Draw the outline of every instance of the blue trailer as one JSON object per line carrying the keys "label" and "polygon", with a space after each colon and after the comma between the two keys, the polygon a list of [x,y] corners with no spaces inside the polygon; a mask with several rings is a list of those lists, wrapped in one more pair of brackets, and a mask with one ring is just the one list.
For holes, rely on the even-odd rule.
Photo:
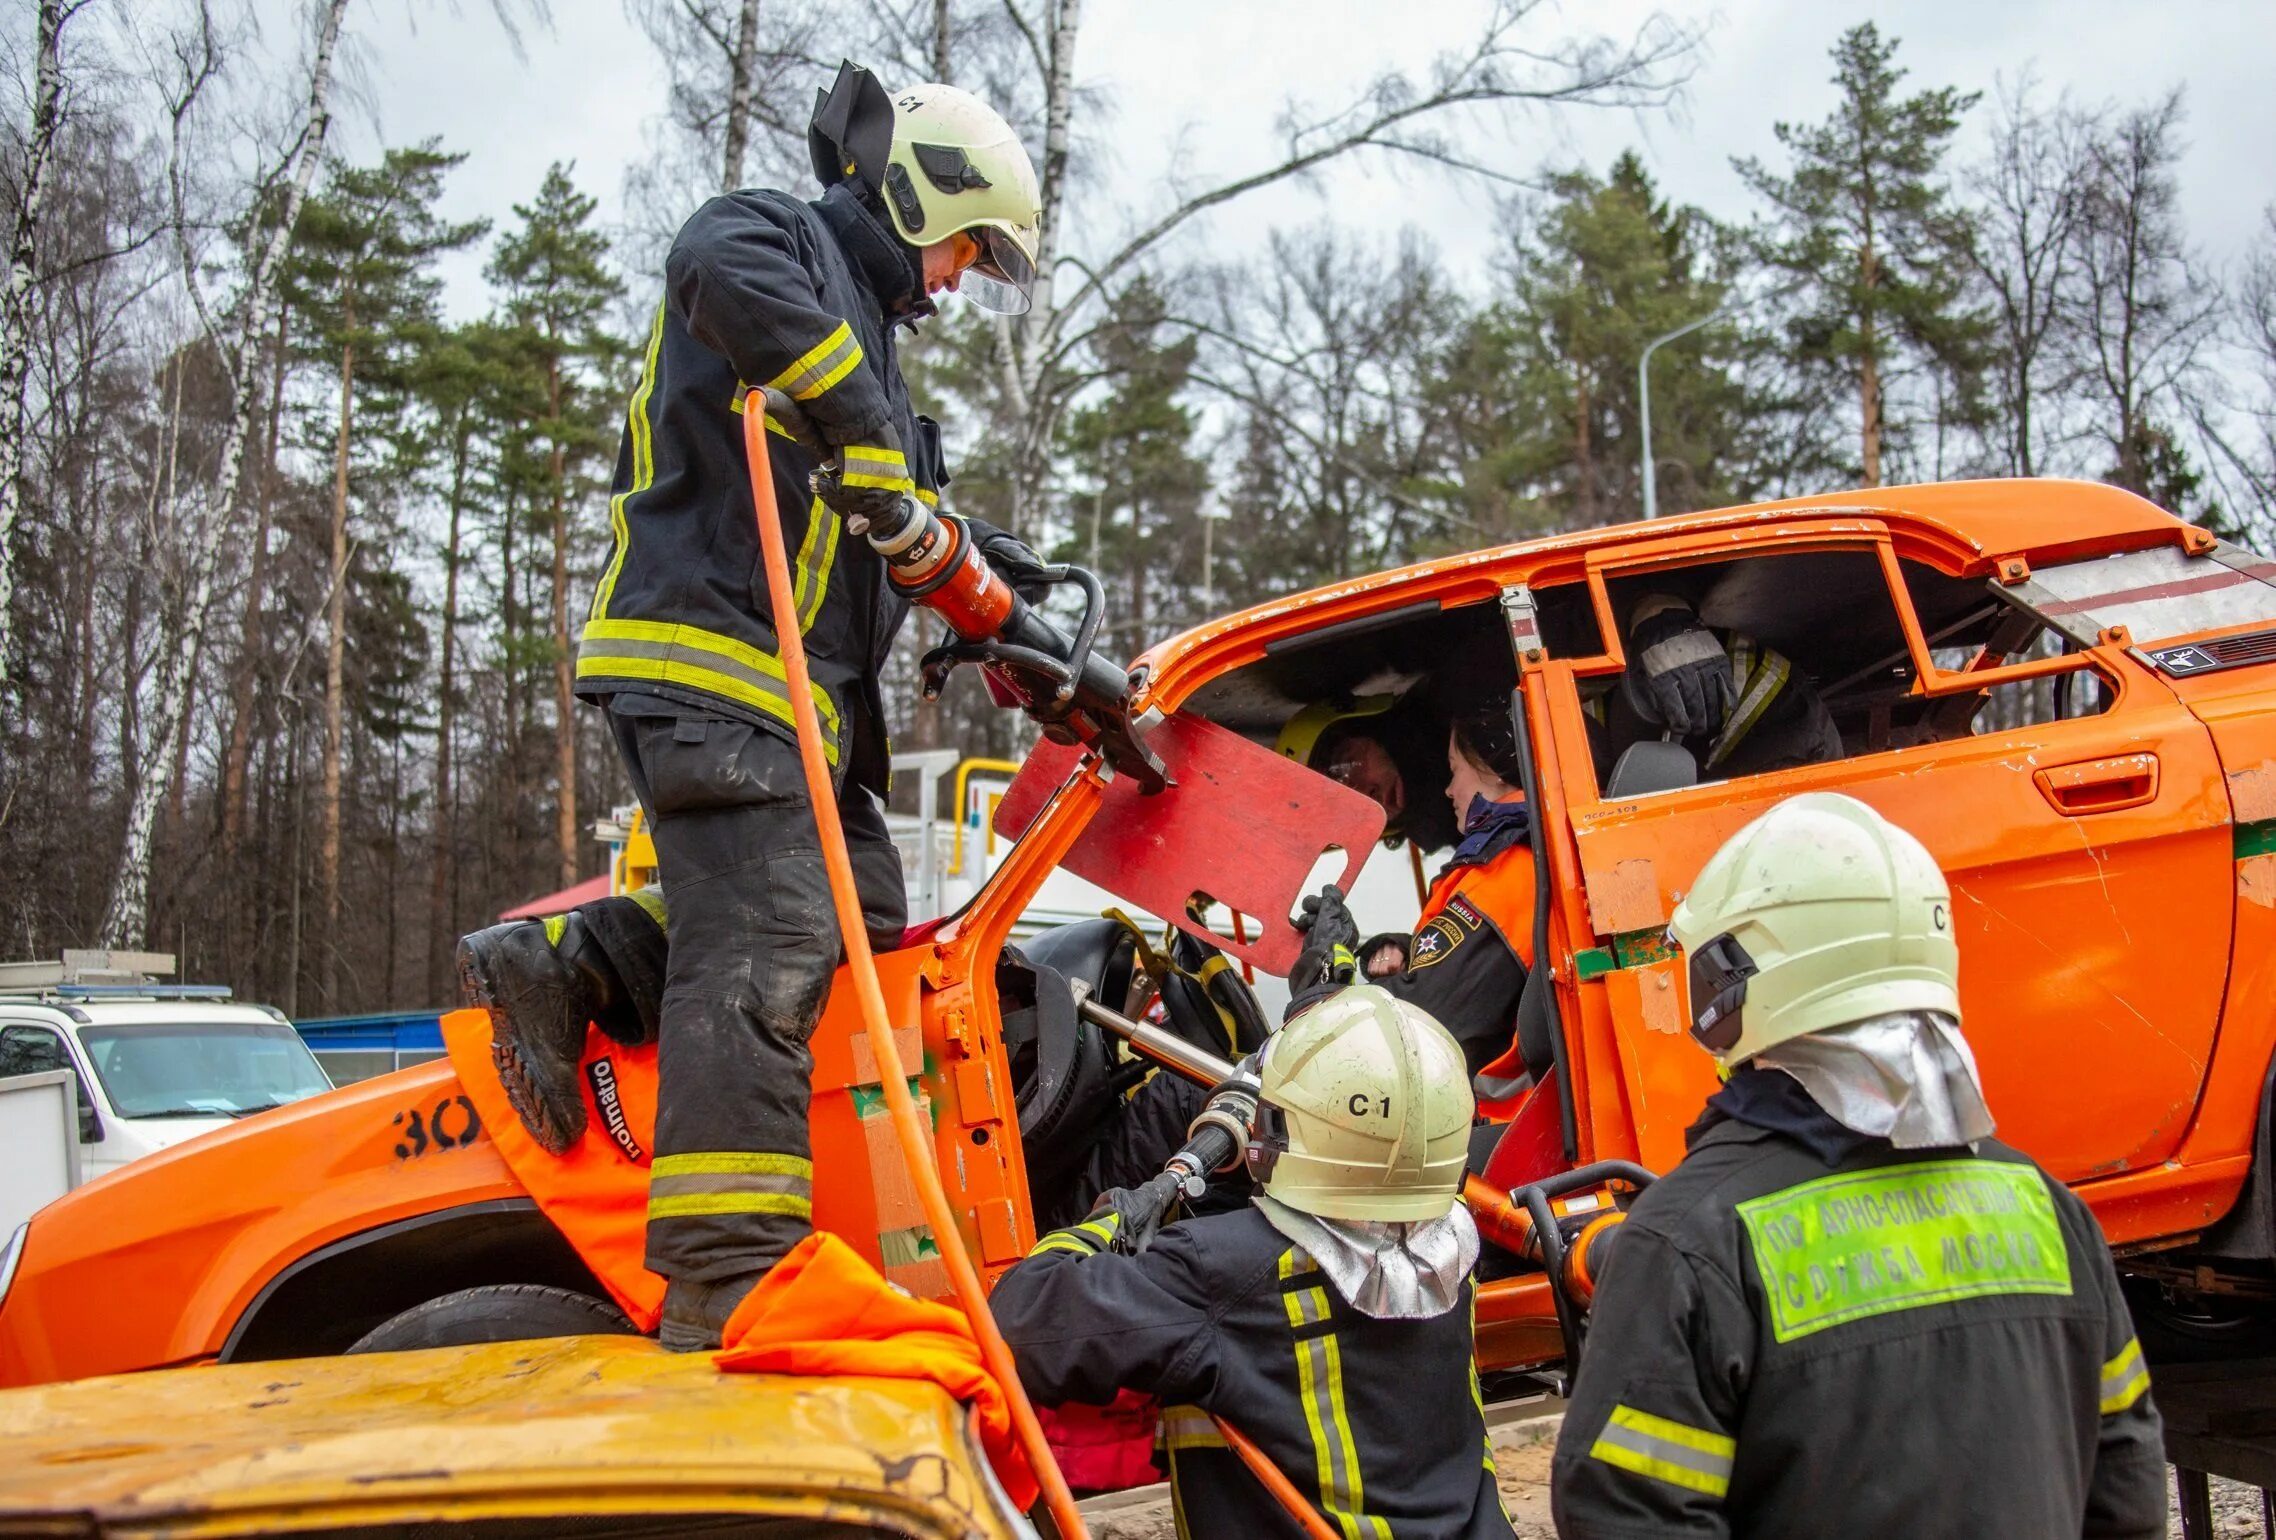
{"label": "blue trailer", "polygon": [[444,1056],[439,1012],[428,1011],[350,1016],[297,1021],[296,1028],[336,1085],[343,1085]]}

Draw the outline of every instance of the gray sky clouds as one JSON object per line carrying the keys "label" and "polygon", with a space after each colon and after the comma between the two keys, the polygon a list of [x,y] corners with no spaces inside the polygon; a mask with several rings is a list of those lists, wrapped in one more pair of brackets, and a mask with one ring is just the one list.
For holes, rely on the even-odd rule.
{"label": "gray sky clouds", "polygon": [[[2175,0],[2155,6],[2119,0],[1732,0],[1714,7],[1676,3],[1663,8],[1705,28],[1706,42],[1684,100],[1672,114],[1574,109],[1511,116],[1505,131],[1477,144],[1478,157],[1527,175],[1546,165],[1603,167],[1623,146],[1639,146],[1666,193],[1725,217],[1744,217],[1749,203],[1729,163],[1733,155],[1777,156],[1773,122],[1821,117],[1831,104],[1826,50],[1840,30],[1868,17],[1902,39],[1912,84],[1991,90],[1996,76],[2034,70],[2049,95],[2065,89],[2083,101],[2139,101],[2180,83],[2190,92],[2183,202],[2194,237],[2217,264],[2237,258],[2275,195],[2276,96],[2266,81],[2276,50],[2276,7],[2239,0]],[[1197,186],[1277,159],[1273,124],[1287,98],[1339,103],[1387,61],[1419,67],[1469,34],[1482,7],[1472,0],[1090,0],[1077,59],[1079,79],[1106,91],[1110,116],[1085,126],[1094,155],[1069,234],[1075,250],[1096,252],[1166,202],[1165,177],[1178,174]],[[471,157],[454,179],[450,212],[506,218],[509,203],[530,196],[552,159],[575,160],[579,182],[615,216],[625,177],[663,106],[662,70],[617,0],[555,0],[552,27],[525,26],[520,56],[481,0],[457,6],[379,0],[352,21],[364,101],[342,126],[349,154],[434,135]],[[1187,253],[1254,251],[1270,227],[1329,219],[1352,229],[1424,228],[1459,273],[1481,277],[1496,243],[1488,184],[1372,155],[1216,212],[1191,232]],[[1629,0],[1571,1],[1547,26],[1621,31],[1653,9]],[[465,258],[450,272],[453,309],[480,305],[479,258]],[[1965,151],[1980,144],[1986,108],[1978,107],[1962,136]]]}

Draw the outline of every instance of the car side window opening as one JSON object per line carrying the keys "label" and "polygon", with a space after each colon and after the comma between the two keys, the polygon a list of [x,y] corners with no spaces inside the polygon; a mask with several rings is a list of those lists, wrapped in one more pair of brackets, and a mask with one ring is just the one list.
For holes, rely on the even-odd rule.
{"label": "car side window opening", "polygon": [[66,1069],[72,1073],[80,1120],[82,1142],[92,1142],[101,1135],[86,1082],[58,1032],[43,1026],[15,1024],[0,1028],[0,1078]]}
{"label": "car side window opening", "polygon": [[[2116,701],[2115,687],[2091,667],[1936,696],[1915,693],[1916,669],[1881,563],[1872,550],[1794,552],[1613,574],[1604,583],[1615,619],[1632,639],[1640,616],[1664,616],[1671,606],[1686,607],[1713,638],[1733,676],[1731,699],[1746,703],[1750,681],[1768,697],[1749,731],[1767,736],[1725,745],[1720,734],[1683,737],[1654,721],[1637,647],[1625,644],[1627,670],[1579,679],[1598,785],[1609,788],[1627,750],[1641,741],[1670,740],[1688,749],[1702,784],[2107,712]],[[1902,560],[1907,595],[1938,670],[1964,672],[2082,651],[1995,583],[1951,576],[1916,560]],[[1588,588],[1576,583],[1540,591],[1544,616],[1588,606]],[[1634,764],[1619,770],[1621,795],[1673,788],[1662,763],[1638,786]]]}

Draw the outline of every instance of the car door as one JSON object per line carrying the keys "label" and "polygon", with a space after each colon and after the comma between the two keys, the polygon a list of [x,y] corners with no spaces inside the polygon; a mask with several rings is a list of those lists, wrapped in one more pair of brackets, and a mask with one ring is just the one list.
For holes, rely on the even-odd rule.
{"label": "car door", "polygon": [[[1924,841],[1952,883],[1966,1027],[2000,1131],[2066,1181],[2149,1166],[2174,1152],[2197,1104],[2223,998],[2232,923],[2230,817],[2221,773],[2208,733],[2156,677],[2113,645],[2020,664],[1991,659],[1983,680],[2071,677],[2070,699],[2098,712],[1996,727],[1988,711],[1944,741],[1884,743],[1887,700],[1846,728],[1843,759],[1609,802],[1589,787],[1573,788],[1572,811],[1591,924],[1618,960],[1658,930],[1709,855],[1736,830],[1783,798],[1805,791],[1844,792],[1870,804]],[[1839,616],[1829,646],[1887,627],[1911,656],[1886,694],[1906,710],[1959,676],[1935,664],[1887,537],[1845,542],[1858,565],[1755,572],[1756,617],[1775,624],[1759,595]],[[1621,1033],[1622,1051],[1632,1058],[1696,1053],[1672,1010],[1654,1031]],[[1682,1071],[1629,1068],[1632,1084],[1665,1084]],[[1777,642],[1809,671],[1807,631]],[[1975,583],[1964,591],[1974,604],[1998,589]],[[1596,577],[1617,582],[1626,574],[1607,565]],[[1744,561],[1779,562],[1776,548]]]}
{"label": "car door", "polygon": [[60,1031],[43,1024],[20,1022],[0,1023],[0,1077],[70,1069],[75,1085],[82,1158],[91,1166],[100,1159],[105,1128],[84,1074]]}

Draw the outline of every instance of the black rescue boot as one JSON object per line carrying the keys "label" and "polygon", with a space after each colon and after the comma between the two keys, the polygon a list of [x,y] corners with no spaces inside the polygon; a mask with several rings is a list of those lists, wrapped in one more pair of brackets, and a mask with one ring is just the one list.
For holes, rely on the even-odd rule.
{"label": "black rescue boot", "polygon": [[588,974],[560,955],[544,921],[528,920],[497,925],[462,938],[456,951],[462,996],[468,1005],[485,1008],[491,1016],[494,1064],[507,1097],[530,1135],[550,1154],[563,1155],[584,1131],[588,1117],[577,1077],[588,1025],[602,1009]]}
{"label": "black rescue boot", "polygon": [[659,1344],[669,1352],[715,1351],[722,1347],[724,1327],[738,1306],[765,1275],[762,1271],[742,1274],[710,1282],[669,1281],[663,1303],[658,1335]]}

